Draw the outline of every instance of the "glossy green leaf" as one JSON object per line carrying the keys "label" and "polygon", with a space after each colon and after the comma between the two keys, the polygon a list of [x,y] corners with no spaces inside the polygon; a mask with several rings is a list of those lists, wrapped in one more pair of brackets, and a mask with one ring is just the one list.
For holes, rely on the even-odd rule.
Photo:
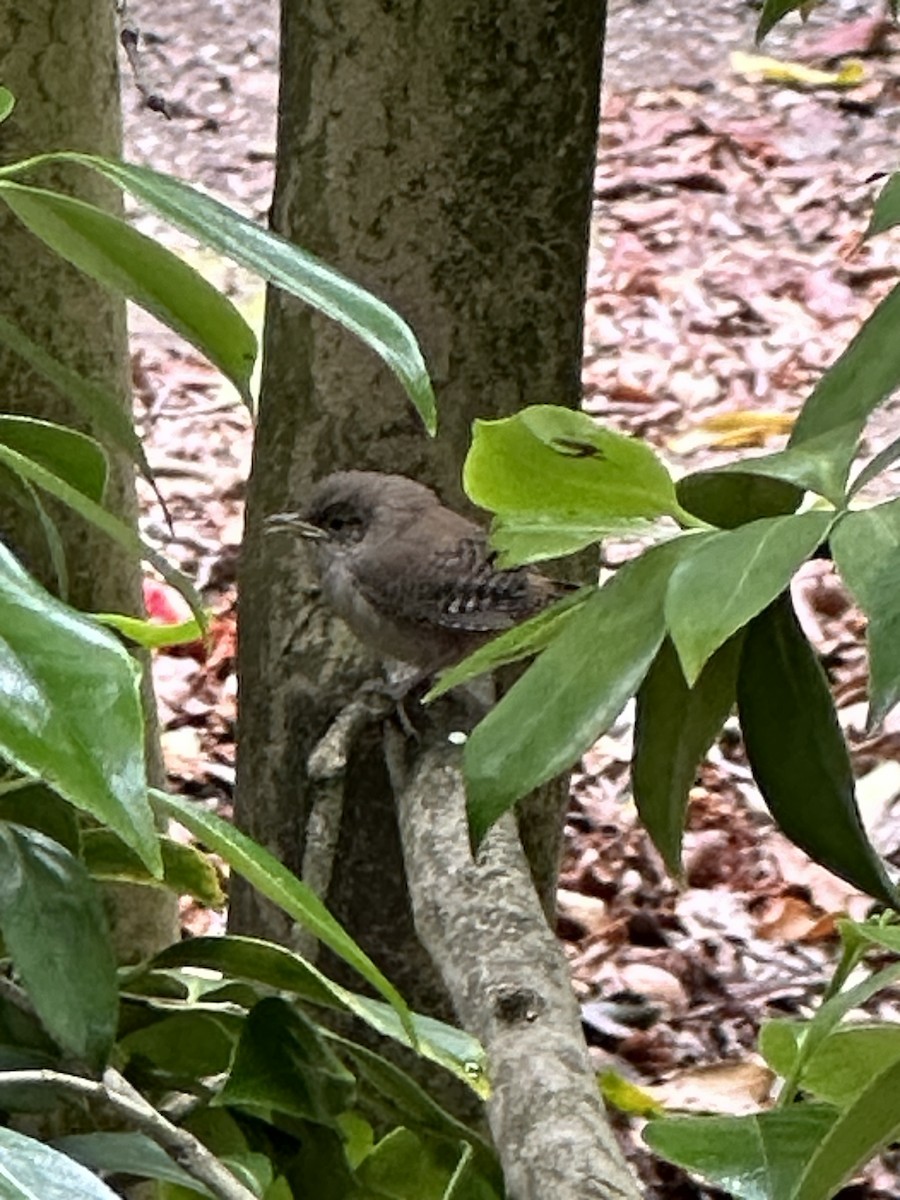
{"label": "glossy green leaf", "polygon": [[578,610],[595,591],[595,587],[586,587],[564,597],[530,619],[515,626],[488,642],[455,666],[441,673],[437,682],[424,698],[429,702],[460,684],[505,665],[540,652],[560,634]]}
{"label": "glossy green leaf", "polygon": [[0,1127],[0,1195],[3,1200],[98,1200],[118,1200],[116,1194],[94,1174],[64,1154],[36,1140],[7,1128]]}
{"label": "glossy green leaf", "polygon": [[775,26],[788,14],[803,7],[805,0],[764,0],[755,34],[756,43],[759,44],[771,30]]}
{"label": "glossy green leaf", "polygon": [[868,1086],[838,1117],[813,1148],[797,1183],[789,1200],[827,1200],[866,1162],[900,1133],[900,1061],[895,1061],[870,1079]]}
{"label": "glossy green leaf", "polygon": [[174,624],[166,624],[115,613],[90,613],[90,619],[115,630],[133,643],[148,649],[158,649],[176,645],[189,644],[202,639],[203,631],[195,618]]}
{"label": "glossy green leaf", "polygon": [[283,1000],[272,997],[257,1004],[246,1019],[229,1076],[216,1102],[220,1104],[266,1108],[335,1128],[337,1116],[352,1104],[355,1090],[354,1078],[323,1040],[313,1024]]}
{"label": "glossy green leaf", "polygon": [[803,500],[803,489],[780,479],[738,472],[736,463],[734,471],[729,472],[706,470],[682,477],[677,483],[676,492],[680,503],[695,516],[719,528],[728,529],[737,527],[759,519],[786,515],[795,511]]}
{"label": "glossy green leaf", "polygon": [[153,789],[151,795],[154,804],[163,816],[179,821],[263,895],[276,904],[356,970],[392,1005],[415,1047],[417,1041],[409,1010],[397,991],[331,915],[313,891],[298,879],[271,854],[229,823],[216,816],[200,805]]}
{"label": "glossy green leaf", "polygon": [[857,474],[848,490],[848,497],[852,499],[856,495],[880,474],[890,466],[900,455],[900,436],[892,441],[870,460]]}
{"label": "glossy green leaf", "polygon": [[[601,536],[612,520],[682,515],[668,470],[646,443],[603,428],[585,414],[554,405],[528,407],[510,418],[475,422],[472,443],[463,469],[465,492],[478,505],[498,515],[505,526],[533,522],[554,528],[560,540],[558,552],[570,552],[572,544],[566,544],[567,529],[581,546]],[[542,548],[552,554],[548,540]],[[596,531],[594,538],[586,537],[592,528]]]}
{"label": "glossy green leaf", "polygon": [[712,654],[786,588],[795,572],[826,537],[834,517],[831,513],[813,512],[756,520],[744,526],[708,537],[694,553],[683,558],[673,571],[665,603],[666,621],[688,683],[693,685]]}
{"label": "glossy green leaf", "polygon": [[681,848],[689,791],[695,781],[698,764],[722,727],[735,702],[737,672],[742,640],[738,633],[708,660],[693,688],[688,687],[670,639],[664,641],[637,695],[634,750],[631,769],[634,797],[641,820],[673,876],[681,875]]}
{"label": "glossy green leaf", "polygon": [[581,604],[559,635],[472,733],[465,746],[464,759],[470,829],[477,845],[493,822],[519,798],[571,766],[614,720],[642,682],[664,636],[663,599],[672,570],[686,550],[700,544],[698,537],[686,536],[646,551],[640,558],[620,568],[612,580]]}
{"label": "glossy green leaf", "polygon": [[795,1200],[795,1189],[805,1167],[818,1146],[837,1122],[837,1112],[826,1105],[803,1104],[750,1116],[669,1118],[650,1122],[642,1135],[652,1151],[688,1170],[695,1172],[736,1200]]}
{"label": "glossy green leaf", "polygon": [[197,1194],[216,1200],[215,1194],[174,1162],[164,1150],[144,1134],[133,1132],[99,1132],[63,1137],[54,1141],[54,1147],[92,1171],[133,1176],[170,1182],[191,1188]]}
{"label": "glossy green leaf", "polygon": [[856,420],[807,438],[801,442],[769,455],[747,458],[720,468],[722,474],[734,473],[743,476],[750,474],[782,481],[816,493],[836,506],[843,504],[848,474],[859,445],[860,425]]}
{"label": "glossy green leaf", "polygon": [[101,446],[91,437],[71,429],[45,421],[27,417],[0,414],[0,443],[33,460],[95,502],[102,501],[108,473],[107,457]]}
{"label": "glossy green leaf", "polygon": [[803,1090],[818,1099],[843,1108],[856,1101],[870,1085],[873,1079],[890,1066],[900,1063],[900,1027],[885,1024],[872,1024],[838,1029],[827,1038],[805,1066],[801,1081]]}
{"label": "glossy green leaf", "polygon": [[104,1065],[115,1038],[118,1010],[117,975],[105,917],[98,894],[83,865],[65,849],[34,829],[0,822],[0,932],[37,1013],[49,1033],[64,1050],[98,1070]]}
{"label": "glossy green leaf", "polygon": [[201,627],[206,628],[206,613],[199,596],[187,577],[170,565],[166,558],[143,541],[131,526],[121,520],[35,461],[0,443],[0,461],[21,477],[57,498],[130,552],[151,563],[167,582],[177,589],[184,597]]}
{"label": "glossy green leaf", "polygon": [[824,672],[797,622],[788,596],[784,595],[751,622],[745,638],[738,678],[738,709],[748,757],[757,785],[773,817],[787,836],[821,864],[856,887],[896,908],[900,903],[881,862],[868,841],[856,805],[851,764]]}
{"label": "glossy green leaf", "polygon": [[0,340],[28,362],[32,368],[46,378],[90,420],[96,430],[106,433],[114,444],[125,451],[138,465],[147,481],[152,480],[152,474],[141,441],[136,432],[130,414],[114,394],[99,384],[84,377],[48,353],[46,349],[29,338],[23,331],[0,315]]}
{"label": "glossy green leaf", "polygon": [[257,354],[257,338],[233,304],[194,269],[152,238],[147,237],[123,220],[92,205],[63,194],[12,182],[9,178],[0,178],[0,198],[34,235],[69,262],[104,285],[127,296],[197,347],[227,376],[247,403],[251,403],[250,380]]}
{"label": "glossy green leaf", "polygon": [[407,323],[385,303],[305,251],[180,180],[145,168],[78,153],[67,152],[42,157],[13,168],[17,171],[46,160],[73,160],[105,175],[175,225],[213,249],[239,263],[343,326],[372,348],[396,374],[430,433],[435,433],[437,421],[434,395],[419,345]]}
{"label": "glossy green leaf", "polygon": [[[330,979],[294,952],[279,946],[252,938],[232,936],[189,939],[166,948],[151,962],[151,968],[162,969],[185,966],[193,966],[221,972],[225,977],[248,980],[282,991],[291,992],[309,1002],[344,1009],[358,1017],[380,1033],[409,1047],[411,1043],[394,1010],[383,1002],[349,991]],[[450,1071],[486,1099],[487,1090],[483,1051],[476,1039],[463,1031],[435,1019],[414,1013],[412,1017],[418,1039],[418,1053]]]}
{"label": "glossy green leaf", "polygon": [[39,492],[27,480],[6,474],[8,479],[14,487],[19,486],[27,496],[34,511],[43,534],[57,595],[61,601],[68,602],[69,596],[68,569],[66,561],[65,546],[57,524],[50,515],[42,501]]}
{"label": "glossy green leaf", "polygon": [[889,176],[876,200],[865,236],[867,239],[877,234],[885,231],[900,223],[900,174],[894,173]]}
{"label": "glossy green leaf", "polygon": [[25,573],[9,552],[0,544],[0,728],[0,755],[26,773],[39,776],[65,799],[110,827],[138,854],[152,873],[161,874],[162,867],[152,815],[147,801],[143,745],[143,723],[138,668],[117,640],[49,595]]}
{"label": "glossy green leaf", "polygon": [[854,426],[858,432],[875,408],[892,393],[900,382],[900,339],[896,336],[900,317],[900,284],[879,304],[843,353],[822,378],[802,407],[788,444],[790,449],[842,427]]}
{"label": "glossy green leaf", "polygon": [[16,101],[14,96],[7,88],[0,86],[0,123],[4,122],[10,115],[14,109]]}
{"label": "glossy green leaf", "polygon": [[206,855],[194,847],[164,836],[159,839],[163,868],[162,880],[155,879],[140,860],[118,836],[106,829],[88,829],[82,834],[83,860],[91,875],[99,879],[148,884],[161,884],[180,895],[188,895],[207,907],[218,908],[224,906],[225,899],[216,870]]}
{"label": "glossy green leaf", "polygon": [[867,640],[869,663],[869,726],[877,724],[900,699],[900,545],[900,499],[876,507],[845,514],[837,523],[830,537],[831,553],[844,581],[868,619]]}

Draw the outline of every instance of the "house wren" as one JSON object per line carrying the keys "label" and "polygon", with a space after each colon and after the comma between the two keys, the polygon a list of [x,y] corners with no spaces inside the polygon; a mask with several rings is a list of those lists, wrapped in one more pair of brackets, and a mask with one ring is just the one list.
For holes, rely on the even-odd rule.
{"label": "house wren", "polygon": [[305,512],[278,514],[269,519],[270,527],[291,529],[312,540],[325,600],[358,638],[383,659],[399,660],[429,674],[461,659],[494,635],[535,614],[565,589],[530,568],[499,569],[485,532],[471,521],[441,504],[434,492],[417,481],[398,475],[348,470],[328,475],[316,484]]}

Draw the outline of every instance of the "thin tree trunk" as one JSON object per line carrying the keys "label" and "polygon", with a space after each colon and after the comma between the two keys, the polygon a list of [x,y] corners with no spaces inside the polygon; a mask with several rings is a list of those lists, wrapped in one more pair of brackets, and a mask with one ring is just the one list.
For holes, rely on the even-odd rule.
{"label": "thin tree trunk", "polygon": [[[0,6],[0,79],[17,97],[17,107],[0,131],[0,161],[7,163],[49,150],[72,149],[118,157],[122,150],[114,0],[8,0]],[[123,406],[130,412],[131,392],[124,300],[112,295],[47,250],[0,203],[0,312],[53,355],[121,397]],[[88,611],[141,611],[139,564],[111,540],[62,507],[48,502],[63,536],[69,572],[70,602]],[[162,890],[133,887],[109,889],[110,905],[122,919],[112,921],[122,959],[135,960],[170,942],[177,933],[176,899]],[[13,352],[0,343],[1,408],[85,429],[85,423],[66,399]],[[0,480],[0,524],[28,568],[48,586],[54,586],[44,541],[34,514],[12,504],[5,480]],[[70,167],[42,168],[32,181],[61,189],[113,211],[122,211],[119,192],[92,173]],[[137,521],[133,466],[123,455],[110,451],[110,478],[105,503],[124,520]],[[158,782],[162,776],[152,692],[147,681],[145,696],[149,718],[148,749],[152,777]]]}

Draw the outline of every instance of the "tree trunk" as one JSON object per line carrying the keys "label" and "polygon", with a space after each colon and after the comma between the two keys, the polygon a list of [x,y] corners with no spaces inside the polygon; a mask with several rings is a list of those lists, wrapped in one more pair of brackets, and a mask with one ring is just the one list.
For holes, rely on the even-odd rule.
{"label": "tree trunk", "polygon": [[[72,149],[116,157],[121,153],[121,121],[114,0],[8,0],[0,6],[0,79],[17,97],[17,107],[0,131],[0,161],[7,163],[49,150]],[[125,304],[45,248],[0,203],[0,312],[56,358],[119,395],[127,412],[132,411]],[[89,611],[141,612],[139,563],[108,538],[68,510],[48,502],[66,545],[71,604]],[[135,961],[177,937],[176,898],[155,888],[110,888],[110,906],[128,920],[118,948],[124,960]],[[92,431],[67,400],[13,352],[0,343],[1,408]],[[0,492],[0,524],[26,565],[46,585],[53,586],[42,533],[34,515],[12,505],[5,485]],[[58,188],[113,211],[122,211],[119,192],[95,174],[63,166],[40,169],[33,182]],[[105,503],[124,520],[137,522],[133,467],[126,457],[110,450],[110,476]],[[149,715],[148,754],[153,779],[163,779],[149,678],[144,692]]]}

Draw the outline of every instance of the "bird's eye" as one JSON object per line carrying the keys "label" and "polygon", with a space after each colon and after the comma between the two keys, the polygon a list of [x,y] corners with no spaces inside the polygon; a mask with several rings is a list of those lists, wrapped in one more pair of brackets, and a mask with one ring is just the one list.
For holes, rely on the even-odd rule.
{"label": "bird's eye", "polygon": [[332,515],[326,522],[328,529],[333,532],[338,532],[342,530],[347,523],[346,519],[344,517],[337,515]]}

